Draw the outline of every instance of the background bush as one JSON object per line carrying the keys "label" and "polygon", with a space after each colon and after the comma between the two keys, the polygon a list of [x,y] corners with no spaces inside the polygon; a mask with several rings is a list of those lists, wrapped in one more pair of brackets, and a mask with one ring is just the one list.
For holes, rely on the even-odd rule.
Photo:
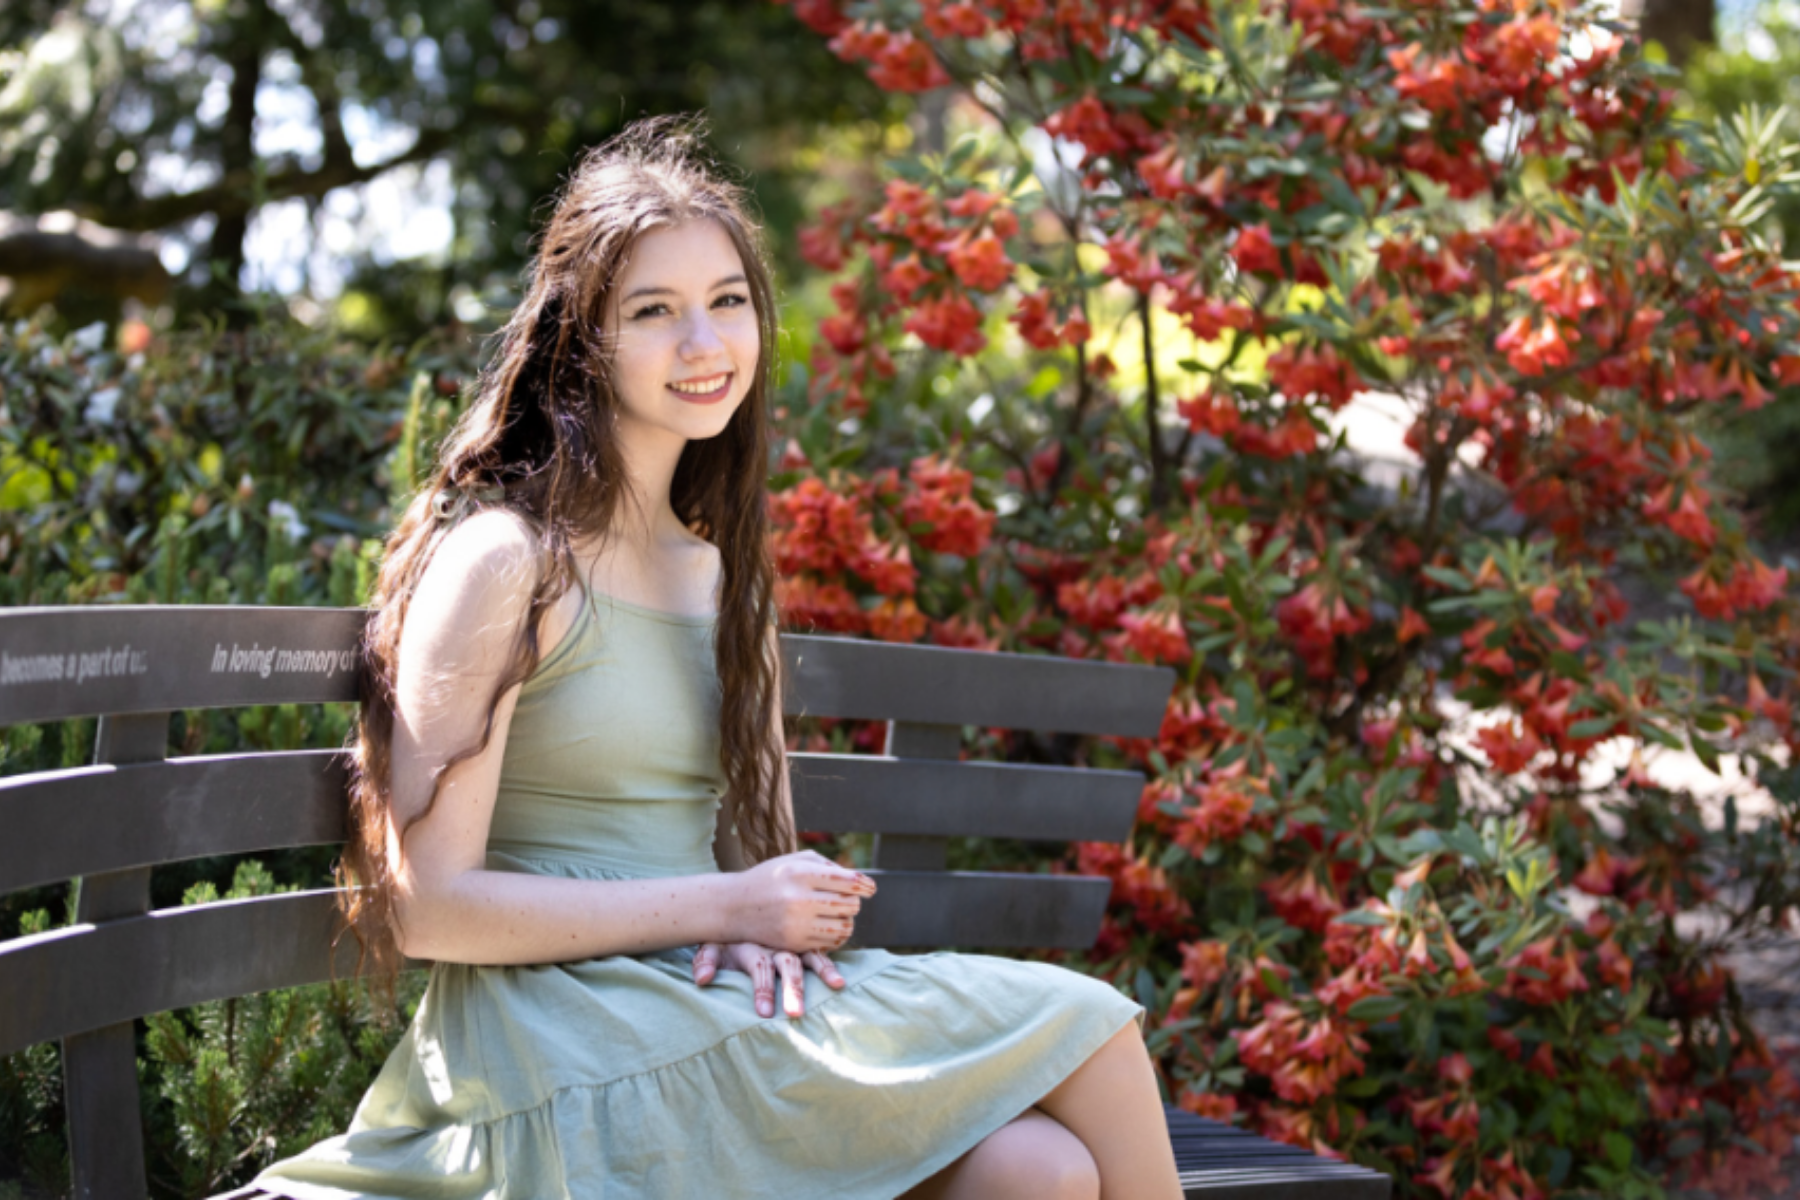
{"label": "background bush", "polygon": [[[813,349],[812,419],[797,424],[777,505],[788,614],[839,633],[1168,663],[1182,678],[1157,740],[1073,751],[1075,758],[1139,763],[1150,776],[1130,847],[1082,846],[1067,865],[1115,879],[1108,929],[1085,963],[1141,997],[1159,1025],[1152,1044],[1170,1092],[1189,1108],[1390,1171],[1402,1196],[1761,1194],[1782,1187],[1800,1090],[1748,1021],[1722,956],[1742,940],[1795,928],[1800,825],[1792,775],[1794,635],[1791,579],[1714,472],[1712,444],[1795,396],[1798,279],[1783,261],[1780,211],[1796,183],[1780,114],[1750,109],[1708,126],[1678,118],[1668,79],[1595,5],[1465,0],[1369,10],[1308,3],[792,3],[794,13],[885,89],[952,96],[947,151],[901,154],[848,185],[800,245],[838,283]],[[1772,798],[1754,817],[1726,799],[1714,812],[1651,767],[1671,751],[1718,772],[1728,757]],[[1345,412],[1379,402],[1405,432],[1391,462],[1360,456],[1344,439]],[[1002,754],[1072,752],[1007,738]]]}

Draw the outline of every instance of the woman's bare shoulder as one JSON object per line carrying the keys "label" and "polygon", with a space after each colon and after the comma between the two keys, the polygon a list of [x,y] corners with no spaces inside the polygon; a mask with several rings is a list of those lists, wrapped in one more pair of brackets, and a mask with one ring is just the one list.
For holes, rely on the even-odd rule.
{"label": "woman's bare shoulder", "polygon": [[542,566],[543,551],[535,534],[521,519],[502,510],[489,510],[461,520],[443,536],[411,599],[406,624],[409,642],[415,632],[436,651],[467,661],[471,654],[479,658],[510,645],[526,612]]}

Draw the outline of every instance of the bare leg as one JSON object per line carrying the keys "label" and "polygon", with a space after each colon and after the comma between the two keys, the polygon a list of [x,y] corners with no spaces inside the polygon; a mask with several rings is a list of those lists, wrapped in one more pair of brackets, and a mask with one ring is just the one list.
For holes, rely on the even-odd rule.
{"label": "bare leg", "polygon": [[1036,1105],[1085,1144],[1098,1168],[1101,1200],[1183,1200],[1153,1069],[1137,1026],[1130,1023]]}
{"label": "bare leg", "polygon": [[992,1134],[949,1167],[905,1194],[900,1200],[1098,1200],[1101,1180],[1093,1157],[1076,1135],[1045,1114],[1033,1108]]}

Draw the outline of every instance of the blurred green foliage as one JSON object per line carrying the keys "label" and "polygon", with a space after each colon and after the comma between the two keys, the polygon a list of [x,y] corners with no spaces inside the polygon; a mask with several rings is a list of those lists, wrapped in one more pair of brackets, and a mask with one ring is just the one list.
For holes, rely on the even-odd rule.
{"label": "blurred green foliage", "polygon": [[[103,326],[58,336],[39,323],[15,323],[0,348],[0,604],[120,603],[354,605],[365,597],[391,508],[416,487],[415,475],[453,419],[472,366],[468,347],[437,340],[373,348],[292,322],[270,308],[253,328],[235,333],[204,326],[126,354]],[[343,1129],[400,1025],[380,1020],[359,988],[343,983],[208,1005],[147,1021],[140,1061],[153,1190],[158,1197],[203,1195],[242,1183],[274,1157]],[[63,1194],[68,1182],[57,1047],[40,1046],[0,1060],[0,1197],[11,1182],[27,1196]],[[177,712],[171,723],[171,754],[184,755],[342,745],[350,734],[354,713],[348,705]],[[157,869],[151,903],[157,908],[327,884],[336,848],[319,847],[259,856],[257,860],[207,859]],[[0,771],[9,774],[82,765],[92,759],[93,720],[0,729]],[[72,888],[60,885],[0,897],[0,939],[43,931],[68,920]],[[412,1002],[421,981],[413,979],[401,999]]]}

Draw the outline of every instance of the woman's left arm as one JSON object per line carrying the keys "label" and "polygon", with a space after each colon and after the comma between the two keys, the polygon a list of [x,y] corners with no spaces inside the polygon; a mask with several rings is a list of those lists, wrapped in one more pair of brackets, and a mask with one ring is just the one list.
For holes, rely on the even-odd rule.
{"label": "woman's left arm", "polygon": [[[790,1017],[804,1016],[804,971],[811,970],[835,990],[846,986],[842,976],[825,952],[811,951],[800,954],[749,943],[703,943],[694,958],[694,978],[701,987],[711,984],[720,968],[738,970],[752,977],[757,1011],[766,1018],[774,1015],[775,977],[779,973],[783,995],[783,1012]],[[721,871],[742,871],[748,866],[737,832],[735,798],[728,791],[719,804],[714,841],[715,859]],[[793,827],[792,795],[785,757],[785,734],[777,694],[772,715],[771,737],[782,753],[774,782],[777,808],[787,827]],[[778,634],[770,629],[770,653],[779,656]]]}

